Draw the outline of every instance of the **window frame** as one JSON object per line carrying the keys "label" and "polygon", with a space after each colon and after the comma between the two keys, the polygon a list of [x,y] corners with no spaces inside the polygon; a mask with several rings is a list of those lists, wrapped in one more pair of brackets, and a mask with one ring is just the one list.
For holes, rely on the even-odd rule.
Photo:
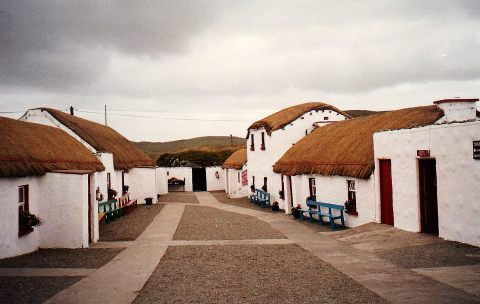
{"label": "window frame", "polygon": [[265,132],[261,132],[261,145],[260,149],[262,150],[266,150],[265,141]]}
{"label": "window frame", "polygon": [[254,135],[252,132],[250,135],[251,144],[250,142],[250,151],[255,151],[255,146]]}

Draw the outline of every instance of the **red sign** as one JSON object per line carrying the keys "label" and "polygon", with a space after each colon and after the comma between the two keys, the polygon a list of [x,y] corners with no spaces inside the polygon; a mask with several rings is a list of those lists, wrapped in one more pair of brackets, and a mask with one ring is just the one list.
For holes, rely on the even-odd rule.
{"label": "red sign", "polygon": [[242,186],[246,186],[248,183],[248,179],[247,170],[243,170],[245,171],[242,171]]}
{"label": "red sign", "polygon": [[417,156],[420,157],[430,157],[430,150],[417,150]]}

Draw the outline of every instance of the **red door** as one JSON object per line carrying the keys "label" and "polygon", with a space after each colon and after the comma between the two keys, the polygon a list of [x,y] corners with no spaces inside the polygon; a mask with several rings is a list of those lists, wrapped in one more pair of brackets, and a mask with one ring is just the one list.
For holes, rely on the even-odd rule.
{"label": "red door", "polygon": [[437,196],[436,173],[436,160],[432,159],[421,159],[419,162],[419,188],[420,206],[421,228],[421,232],[427,233],[438,234],[438,211]]}
{"label": "red door", "polygon": [[379,160],[380,174],[380,185],[381,207],[381,223],[390,225],[394,226],[393,203],[392,188],[391,165],[391,159]]}

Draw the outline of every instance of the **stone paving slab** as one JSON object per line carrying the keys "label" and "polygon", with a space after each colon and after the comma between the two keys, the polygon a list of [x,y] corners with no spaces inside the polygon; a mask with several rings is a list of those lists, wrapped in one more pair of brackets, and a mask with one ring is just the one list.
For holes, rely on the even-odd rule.
{"label": "stone paving slab", "polygon": [[431,268],[422,268],[412,269],[417,273],[429,277],[435,280],[454,287],[462,290],[479,298],[480,303],[480,265],[470,265],[468,266],[445,267]]}
{"label": "stone paving slab", "polygon": [[72,277],[81,276],[86,276],[90,274],[97,269],[79,268],[0,268],[0,276],[30,277],[41,277],[74,276]]}
{"label": "stone paving slab", "polygon": [[111,261],[99,269],[68,288],[60,292],[46,301],[45,303],[99,303],[114,304],[131,303],[136,297],[138,292],[149,278],[167,249],[166,245],[155,243],[155,241],[166,241],[171,240],[183,213],[184,205],[169,205],[164,207],[147,228],[137,239],[136,246],[131,246],[127,248],[119,254]]}
{"label": "stone paving slab", "polygon": [[[316,233],[307,227],[293,220],[285,221],[281,215],[272,215],[268,216],[260,215],[254,210],[232,206],[228,206],[228,210],[241,213],[256,216],[266,221],[290,239],[319,258],[379,295],[393,303],[479,303],[478,298],[460,290],[441,283],[406,269],[394,265],[374,256],[370,253],[350,246],[332,238],[325,234]],[[210,193],[197,193],[200,203],[225,210],[224,204],[218,203]],[[277,222],[274,217],[282,219]]]}

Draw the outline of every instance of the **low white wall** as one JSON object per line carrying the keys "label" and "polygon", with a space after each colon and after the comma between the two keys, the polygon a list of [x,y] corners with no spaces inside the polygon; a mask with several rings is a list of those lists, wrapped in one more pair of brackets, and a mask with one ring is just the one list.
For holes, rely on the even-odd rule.
{"label": "low white wall", "polygon": [[167,193],[168,193],[168,187],[167,172],[167,168],[161,167],[157,167],[156,170],[156,190],[158,194],[163,195]]}
{"label": "low white wall", "polygon": [[150,197],[156,201],[156,184],[155,180],[156,176],[156,172],[155,168],[131,168],[128,173],[130,199],[137,199],[137,203],[145,203],[145,198]]}
{"label": "low white wall", "polygon": [[[81,175],[49,173],[39,177],[13,178],[0,178],[0,185],[0,223],[1,234],[0,243],[0,258],[10,257],[31,252],[39,248],[53,248],[57,247],[66,248],[77,248],[88,247],[88,175]],[[33,232],[18,238],[18,186],[29,185],[29,211],[44,220],[40,227],[35,227]]]}
{"label": "low white wall", "polygon": [[[225,170],[218,166],[216,167],[209,167],[205,168],[206,172],[207,190],[208,191],[215,191],[224,190],[225,178],[223,170]],[[216,173],[218,173],[218,178],[216,177]]]}
{"label": "low white wall", "polygon": [[174,177],[181,180],[185,179],[185,191],[189,192],[193,191],[192,174],[192,168],[190,167],[166,167],[167,174],[166,179],[167,177],[167,180],[173,177]]}
{"label": "low white wall", "polygon": [[[396,227],[410,231],[420,232],[420,215],[418,185],[418,159],[416,155],[417,150],[430,150],[430,156],[436,159],[437,187],[438,214],[439,224],[439,236],[449,240],[453,240],[480,246],[480,205],[477,200],[480,195],[480,160],[473,160],[473,141],[480,140],[480,121],[470,123],[441,125],[405,130],[376,133],[374,137],[375,159],[386,158],[392,159],[392,177],[394,221]],[[379,187],[377,187],[377,214],[380,213]]]}

